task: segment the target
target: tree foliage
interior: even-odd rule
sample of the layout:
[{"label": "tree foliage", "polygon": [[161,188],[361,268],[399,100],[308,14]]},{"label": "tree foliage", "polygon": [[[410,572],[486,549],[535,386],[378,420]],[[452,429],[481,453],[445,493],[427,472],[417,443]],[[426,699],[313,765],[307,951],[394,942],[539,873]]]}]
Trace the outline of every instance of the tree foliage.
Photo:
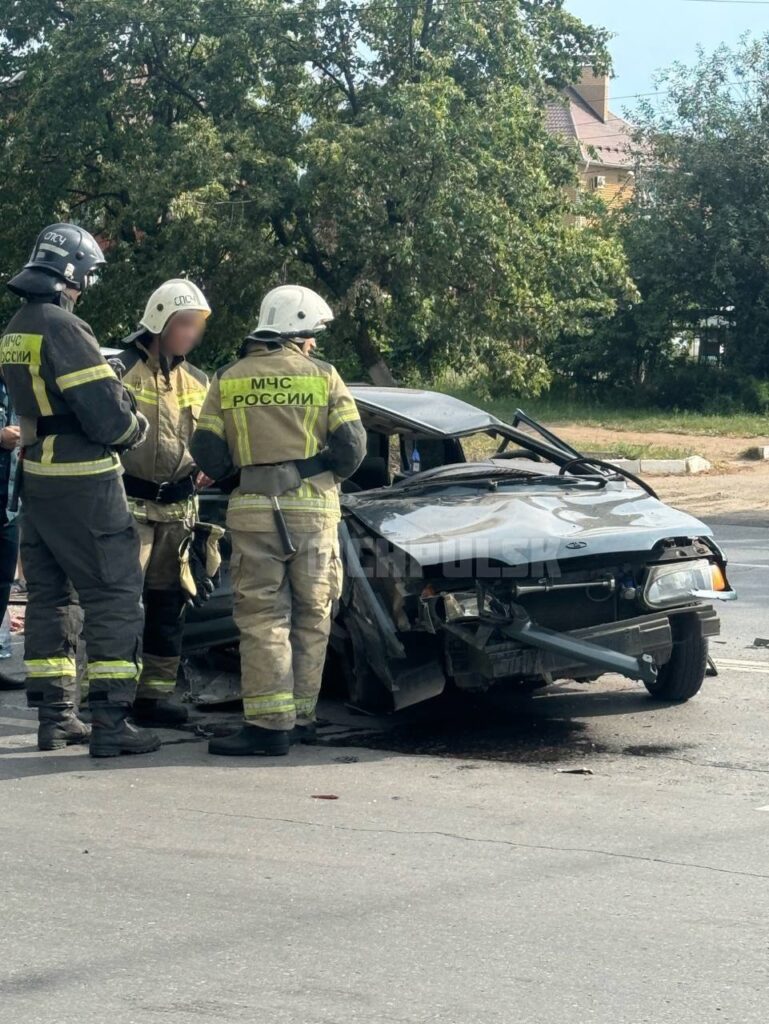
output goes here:
[{"label": "tree foliage", "polygon": [[326,349],[351,370],[387,380],[387,363],[401,376],[497,359],[501,351],[523,371],[540,344],[567,329],[577,334],[613,312],[627,282],[622,248],[595,228],[575,226],[574,155],[543,130],[542,102],[588,63],[606,64],[605,37],[564,10],[563,0],[369,0],[0,0],[0,123],[5,131],[0,158],[0,271],[4,278],[15,269],[40,226],[53,219],[76,219],[109,241],[109,265],[84,310],[105,340],[131,330],[147,293],[166,277],[187,274],[204,286],[214,309],[204,359],[215,364],[237,348],[267,287],[297,279],[324,292],[339,315]]}]

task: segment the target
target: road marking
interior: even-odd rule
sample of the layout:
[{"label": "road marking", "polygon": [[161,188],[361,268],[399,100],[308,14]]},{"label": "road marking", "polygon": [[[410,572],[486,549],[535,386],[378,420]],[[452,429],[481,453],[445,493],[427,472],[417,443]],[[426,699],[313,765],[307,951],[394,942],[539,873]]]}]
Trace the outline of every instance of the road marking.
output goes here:
[{"label": "road marking", "polygon": [[769,812],[769,805],[768,805],[761,807],[757,808],[758,811],[767,812]]},{"label": "road marking", "polygon": [[728,563],[728,568],[733,568],[764,569],[769,569],[769,564],[761,563],[762,564],[750,563],[741,563],[730,561]]},{"label": "road marking", "polygon": [[718,657],[713,657],[717,664],[724,664],[732,666],[743,666],[758,669],[769,670],[769,662],[760,661],[745,659],[734,659]]},{"label": "road marking", "polygon": [[[750,674],[758,674],[766,677],[769,673],[769,670],[765,669],[749,668],[740,666],[724,665],[724,669],[735,673]],[[716,663],[716,667],[718,668],[718,663]]]}]

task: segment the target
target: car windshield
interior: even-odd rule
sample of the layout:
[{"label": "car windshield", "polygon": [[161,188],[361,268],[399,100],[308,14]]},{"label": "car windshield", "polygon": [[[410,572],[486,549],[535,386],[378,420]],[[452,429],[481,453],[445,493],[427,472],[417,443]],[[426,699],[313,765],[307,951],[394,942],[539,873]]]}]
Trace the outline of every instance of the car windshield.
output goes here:
[{"label": "car windshield", "polygon": [[360,468],[343,486],[344,493],[376,492],[378,497],[394,488],[400,493],[451,486],[484,490],[542,484],[556,487],[597,486],[625,477],[654,496],[652,488],[623,469],[580,452],[519,409],[510,425],[471,406],[435,392],[403,391],[396,389],[372,390],[359,385],[355,394],[368,435],[367,454]]}]

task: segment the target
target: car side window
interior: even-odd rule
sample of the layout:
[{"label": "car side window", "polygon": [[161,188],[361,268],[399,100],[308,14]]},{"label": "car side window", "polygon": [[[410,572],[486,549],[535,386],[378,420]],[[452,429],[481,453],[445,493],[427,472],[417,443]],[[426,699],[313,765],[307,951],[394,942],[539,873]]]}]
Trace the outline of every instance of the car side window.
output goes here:
[{"label": "car side window", "polygon": [[477,433],[462,439],[461,443],[466,461],[471,462],[487,461],[494,458],[497,454],[501,441],[500,437],[495,433]]}]

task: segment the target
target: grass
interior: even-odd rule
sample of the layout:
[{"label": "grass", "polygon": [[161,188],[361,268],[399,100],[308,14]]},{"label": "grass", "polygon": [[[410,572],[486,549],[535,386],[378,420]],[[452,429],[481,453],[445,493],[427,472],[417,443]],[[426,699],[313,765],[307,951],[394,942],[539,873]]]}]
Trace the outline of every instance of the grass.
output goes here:
[{"label": "grass", "polygon": [[[480,401],[467,389],[450,389],[450,393],[475,405],[480,405],[509,423],[518,407],[549,426],[578,424],[585,427],[599,427],[618,431],[657,431],[687,435],[759,438],[769,437],[769,422],[766,417],[758,414],[743,413],[732,415],[695,413],[683,411],[644,410],[629,408],[614,408],[556,400],[551,398]],[[680,450],[662,445],[623,445],[620,441],[614,448],[635,449],[631,457],[638,457],[638,450],[643,449],[643,457],[681,457],[668,453]],[[648,448],[664,454],[650,454]],[[625,454],[618,450],[615,454]]]},{"label": "grass", "polygon": [[[611,450],[602,449],[607,458],[648,459],[679,459],[686,458],[692,454],[692,449],[652,444],[635,444],[619,441],[611,444]],[[496,443],[481,435],[463,439],[462,443],[469,461],[479,461],[492,457]],[[578,451],[593,453],[599,452],[595,442],[588,439],[569,440]]]},{"label": "grass", "polygon": [[[685,459],[693,454],[692,447],[681,447],[651,443],[631,443],[618,440],[603,448],[609,457],[632,459]],[[596,453],[597,448],[595,441],[588,438],[580,438],[576,440],[570,438],[569,443],[579,451]]]}]

